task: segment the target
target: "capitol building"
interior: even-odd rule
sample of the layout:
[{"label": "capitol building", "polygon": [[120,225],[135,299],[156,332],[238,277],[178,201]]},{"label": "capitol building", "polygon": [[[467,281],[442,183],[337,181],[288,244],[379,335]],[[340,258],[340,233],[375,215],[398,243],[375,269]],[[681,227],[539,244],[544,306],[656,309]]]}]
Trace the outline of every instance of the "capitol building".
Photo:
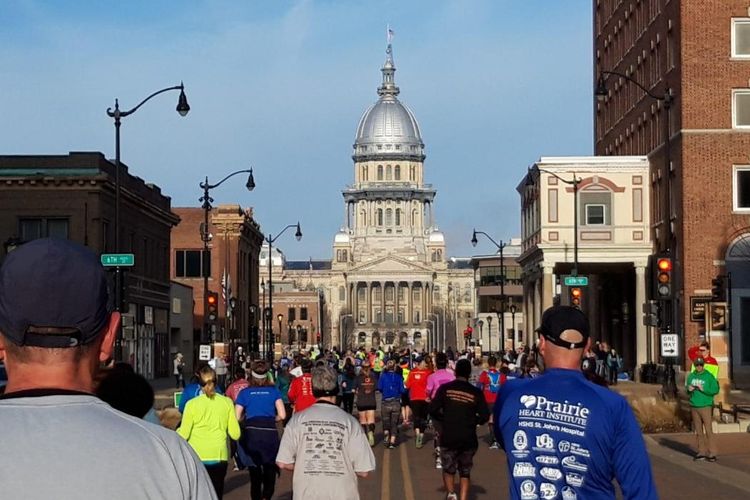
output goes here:
[{"label": "capitol building", "polygon": [[[398,99],[400,90],[396,83],[392,46],[388,44],[377,101],[364,112],[357,127],[353,149],[353,182],[342,191],[345,207],[342,228],[334,235],[331,259],[303,261],[287,261],[275,247],[271,255],[274,292],[274,314],[277,301],[290,296],[290,292],[318,292],[320,308],[318,323],[304,340],[305,345],[316,343],[316,336],[324,346],[370,347],[383,346],[427,348],[448,346],[463,347],[462,331],[470,324],[474,309],[474,272],[468,259],[447,259],[445,236],[438,228],[434,215],[436,189],[425,181],[425,146],[417,119],[412,111]],[[276,340],[282,344],[294,344],[294,325],[284,326],[280,317]],[[260,269],[267,269],[269,254],[267,246],[260,254]]]}]

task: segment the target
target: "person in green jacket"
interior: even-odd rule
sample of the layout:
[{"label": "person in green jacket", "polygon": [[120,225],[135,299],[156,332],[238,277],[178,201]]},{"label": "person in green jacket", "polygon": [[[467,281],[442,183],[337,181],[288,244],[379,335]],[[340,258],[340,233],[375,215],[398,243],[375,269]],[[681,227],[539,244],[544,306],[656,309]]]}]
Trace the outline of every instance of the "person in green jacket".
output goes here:
[{"label": "person in green jacket", "polygon": [[181,424],[176,432],[189,443],[205,466],[219,499],[223,497],[224,480],[227,470],[228,456],[227,435],[234,440],[238,440],[240,436],[240,429],[233,401],[229,398],[216,393],[217,376],[214,370],[208,366],[204,366],[198,374],[203,393],[187,402]]},{"label": "person in green jacket", "polygon": [[697,461],[707,460],[715,463],[717,453],[715,440],[713,436],[712,423],[712,416],[714,397],[719,391],[719,384],[715,377],[705,369],[705,359],[698,356],[693,362],[696,370],[689,374],[686,380],[686,387],[690,397],[691,411],[694,429],[696,433],[698,450],[693,460]]}]

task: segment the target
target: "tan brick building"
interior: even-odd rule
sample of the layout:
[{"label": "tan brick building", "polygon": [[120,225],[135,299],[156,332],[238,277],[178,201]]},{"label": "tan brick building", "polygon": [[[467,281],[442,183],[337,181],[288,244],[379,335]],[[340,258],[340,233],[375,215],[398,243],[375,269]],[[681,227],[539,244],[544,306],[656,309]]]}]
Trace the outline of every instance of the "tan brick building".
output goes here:
[{"label": "tan brick building", "polygon": [[[688,346],[694,344],[705,327],[703,322],[691,320],[691,299],[711,296],[712,278],[732,272],[732,357],[735,376],[750,375],[750,204],[750,46],[750,3],[746,0],[632,0],[616,1],[594,0],[594,79],[603,71],[615,71],[636,80],[659,98],[670,88],[674,99],[669,112],[670,175],[665,168],[665,102],[652,98],[624,78],[614,75],[607,77],[608,97],[595,105],[595,150],[598,155],[648,155],[651,163],[652,211],[652,235],[656,250],[670,248],[675,256],[679,291],[674,319],[676,329]],[[728,360],[727,353],[715,353],[720,362]],[[725,335],[723,331],[708,331],[708,337]],[[675,237],[671,242],[667,237],[669,227]]]},{"label": "tan brick building", "polygon": [[[203,273],[208,272],[208,290],[219,294],[218,318],[215,332],[210,336],[212,341],[236,344],[249,348],[252,337],[257,331],[260,315],[258,260],[262,241],[260,228],[253,218],[253,209],[243,209],[238,205],[220,205],[212,210],[209,216],[209,231],[211,235],[208,258],[201,258],[203,251],[200,228],[204,220],[204,209],[195,207],[179,208],[174,209],[182,221],[173,229],[170,264],[170,276],[173,280],[193,287],[194,344],[201,342],[201,333],[204,323],[204,292]],[[236,299],[236,307],[233,315],[227,315],[228,303],[222,291],[222,282],[225,276],[231,290],[229,296]]]}]

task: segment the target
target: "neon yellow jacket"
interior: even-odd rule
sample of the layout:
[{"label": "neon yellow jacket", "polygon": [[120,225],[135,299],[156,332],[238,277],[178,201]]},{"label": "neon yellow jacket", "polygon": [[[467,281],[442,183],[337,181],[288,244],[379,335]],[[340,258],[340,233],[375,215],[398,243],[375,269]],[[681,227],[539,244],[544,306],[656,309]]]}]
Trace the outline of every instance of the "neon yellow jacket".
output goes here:
[{"label": "neon yellow jacket", "polygon": [[228,461],[227,435],[234,440],[240,439],[240,428],[236,417],[234,404],[230,398],[217,394],[212,399],[203,393],[187,402],[181,425],[177,431],[191,445],[202,461],[207,463]]}]

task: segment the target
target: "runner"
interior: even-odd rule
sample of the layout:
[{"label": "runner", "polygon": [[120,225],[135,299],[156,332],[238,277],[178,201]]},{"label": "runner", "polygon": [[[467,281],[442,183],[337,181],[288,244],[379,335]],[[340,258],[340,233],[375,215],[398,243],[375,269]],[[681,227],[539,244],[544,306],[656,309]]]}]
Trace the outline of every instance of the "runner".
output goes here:
[{"label": "runner", "polygon": [[309,407],[316,402],[312,392],[311,377],[312,361],[306,357],[301,360],[301,367],[302,375],[296,378],[291,382],[288,394],[288,399],[294,408],[294,412],[300,412]]},{"label": "runner", "polygon": [[491,440],[490,449],[498,449],[499,445],[494,435],[492,412],[500,387],[507,381],[506,376],[497,370],[497,358],[494,356],[489,356],[488,361],[488,369],[482,372],[479,378],[479,385],[483,392],[486,402],[490,412],[490,416],[488,424],[489,433]]},{"label": "runner", "polygon": [[[411,422],[412,418],[410,405],[409,402],[409,392],[404,385],[404,388],[401,398],[401,413],[403,424],[407,429]],[[410,359],[407,352],[405,356],[401,357],[398,369],[400,372],[404,382],[407,380],[410,372]]]},{"label": "runner", "polygon": [[409,398],[414,420],[414,426],[416,437],[415,442],[416,448],[421,449],[423,445],[424,435],[426,427],[428,412],[427,394],[426,391],[428,378],[431,372],[427,369],[427,362],[426,357],[418,359],[416,368],[410,372],[406,383],[409,393]]},{"label": "runner", "polygon": [[473,457],[478,447],[476,427],[487,422],[490,413],[483,395],[479,389],[469,383],[468,379],[471,373],[471,363],[466,359],[461,359],[456,364],[456,379],[442,385],[430,404],[430,414],[438,421],[442,423],[441,442],[441,456],[443,468],[443,482],[447,491],[446,500],[457,500],[454,488],[454,475],[458,472],[460,479],[460,500],[468,500],[470,481],[470,474],[473,464]]},{"label": "runner", "polygon": [[400,399],[404,389],[403,379],[400,373],[397,373],[394,359],[389,359],[386,364],[385,369],[378,380],[378,389],[381,393],[382,397],[381,406],[382,418],[382,422],[384,433],[384,444],[390,449],[395,448],[398,440],[400,413],[401,412]]},{"label": "runner", "polygon": [[356,401],[359,419],[359,421],[368,439],[370,446],[375,446],[375,438],[374,434],[375,426],[376,394],[376,381],[372,374],[369,361],[363,361],[360,374],[355,379]]},{"label": "runner", "polygon": [[[448,364],[448,359],[445,353],[440,352],[435,355],[435,362],[437,370],[428,377],[427,386],[427,400],[428,402],[434,398],[440,386],[455,379],[454,373],[447,368]],[[436,461],[435,466],[437,470],[442,468],[440,449],[440,440],[441,426],[440,422],[433,422],[433,426],[435,431],[435,436],[434,440]]]}]

